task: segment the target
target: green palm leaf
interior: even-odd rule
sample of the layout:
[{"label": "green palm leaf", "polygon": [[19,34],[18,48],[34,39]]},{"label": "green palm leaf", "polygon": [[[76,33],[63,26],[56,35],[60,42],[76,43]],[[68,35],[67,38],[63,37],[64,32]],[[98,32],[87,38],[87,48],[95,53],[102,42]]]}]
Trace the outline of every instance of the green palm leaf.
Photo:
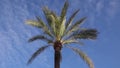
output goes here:
[{"label": "green palm leaf", "polygon": [[60,26],[58,31],[59,33],[58,32],[59,36],[58,34],[58,40],[60,40],[63,35],[65,30],[65,26],[66,18],[65,18],[69,4],[67,0],[66,1],[62,9],[60,17],[60,22],[59,20],[60,25],[58,26]]},{"label": "green palm leaf", "polygon": [[73,13],[70,17],[66,23],[65,27],[62,38],[64,37],[68,29],[68,27],[70,27],[73,20],[75,16],[79,11],[79,9]]},{"label": "green palm leaf", "polygon": [[65,46],[71,49],[77,53],[78,53],[81,58],[87,63],[90,68],[94,68],[94,66],[90,58],[84,53],[80,50],[76,48],[69,46]]},{"label": "green palm leaf", "polygon": [[70,17],[67,23],[66,24],[66,29],[68,29],[68,28],[71,24],[74,18],[79,11],[79,9],[75,11]]},{"label": "green palm leaf", "polygon": [[41,51],[42,52],[51,45],[46,45],[48,46],[43,46],[38,49],[32,56],[28,61],[27,65],[28,64],[30,64],[40,53],[41,55]]},{"label": "green palm leaf", "polygon": [[80,25],[86,18],[87,17],[84,17],[78,21],[73,25],[72,25],[68,31],[67,30],[66,35],[71,34],[73,32],[78,30]]},{"label": "green palm leaf", "polygon": [[67,11],[69,4],[67,0],[66,1],[63,7],[61,13],[61,17],[60,15],[62,21],[65,17],[67,12]]},{"label": "green palm leaf", "polygon": [[30,42],[40,39],[40,40],[44,40],[48,42],[48,43],[52,43],[52,40],[51,40],[46,37],[42,35],[38,35],[36,36],[35,36],[29,39],[28,42]]},{"label": "green palm leaf", "polygon": [[43,7],[43,11],[47,21],[49,26],[51,26],[52,22],[55,21],[54,17],[51,11],[51,10],[46,7]]},{"label": "green palm leaf", "polygon": [[66,19],[64,19],[61,24],[59,31],[59,32],[60,40],[63,35],[65,31],[65,25]]},{"label": "green palm leaf", "polygon": [[46,7],[44,7],[43,10],[45,16],[47,21],[48,21],[48,25],[52,33],[52,35],[53,33],[55,37],[56,35],[56,34],[57,29],[55,28],[59,26],[57,26],[58,24],[58,18],[56,14],[54,14],[56,13],[52,11]]},{"label": "green palm leaf", "polygon": [[43,30],[45,33],[46,34],[52,38],[53,38],[53,36],[50,30],[46,24],[44,23],[40,17],[36,16],[36,17],[39,22],[39,24],[40,22],[42,26],[41,26]]},{"label": "green palm leaf", "polygon": [[38,21],[32,20],[28,20],[27,19],[26,24],[36,27],[41,28],[42,26]]},{"label": "green palm leaf", "polygon": [[74,38],[83,39],[96,39],[97,37],[98,32],[97,31],[96,29],[86,29],[88,30],[83,30],[78,33],[79,34],[74,35]]},{"label": "green palm leaf", "polygon": [[44,23],[40,17],[36,16],[37,20],[38,21],[32,20],[30,20],[26,21],[26,24],[28,24],[42,29],[45,33],[46,34],[52,38],[53,38],[53,37],[50,31],[46,25]]},{"label": "green palm leaf", "polygon": [[68,44],[75,43],[81,45],[85,45],[83,43],[75,39],[71,39],[67,40],[64,40],[62,43],[63,45]]}]

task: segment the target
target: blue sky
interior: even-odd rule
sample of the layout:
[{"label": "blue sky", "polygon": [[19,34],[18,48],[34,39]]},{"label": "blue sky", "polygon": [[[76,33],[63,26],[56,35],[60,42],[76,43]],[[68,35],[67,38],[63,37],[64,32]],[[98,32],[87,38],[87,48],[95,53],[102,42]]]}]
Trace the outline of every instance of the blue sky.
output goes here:
[{"label": "blue sky", "polygon": [[[57,14],[59,14],[62,7],[64,3],[64,0],[0,0],[0,68],[53,68],[53,58],[54,52],[52,48],[52,47],[47,49],[47,50],[36,58],[31,65],[27,66],[26,63],[27,61],[34,52],[41,46],[46,44],[45,42],[41,41],[36,41],[32,43],[28,43],[27,40],[33,36],[39,34],[39,30],[33,27],[29,26],[25,24],[25,21],[29,19],[35,19],[35,16],[41,16],[44,20],[44,16],[43,13],[41,9],[43,6],[47,6],[51,9],[56,11]],[[95,65],[95,68],[120,68],[120,58],[119,60],[120,54],[120,35],[120,30],[119,32],[120,26],[119,28],[120,22],[120,1],[118,0],[68,0],[70,4],[69,11],[68,9],[67,17],[69,17],[72,12],[77,9],[80,9],[80,11],[76,17],[75,21],[84,16],[88,16],[86,21],[82,26],[82,27],[91,28],[96,28],[99,32],[99,34],[97,40],[81,40],[83,41],[85,45],[80,47],[93,61]],[[70,50],[66,48],[63,48],[62,52],[63,58],[63,60],[61,64],[61,68],[88,68],[84,61],[79,58],[79,56]]]}]

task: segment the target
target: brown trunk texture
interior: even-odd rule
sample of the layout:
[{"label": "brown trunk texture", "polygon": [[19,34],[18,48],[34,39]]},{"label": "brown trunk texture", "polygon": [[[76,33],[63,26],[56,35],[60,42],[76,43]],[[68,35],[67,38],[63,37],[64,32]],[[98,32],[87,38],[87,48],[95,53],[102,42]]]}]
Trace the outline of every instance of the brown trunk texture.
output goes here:
[{"label": "brown trunk texture", "polygon": [[60,68],[60,51],[55,51],[54,60],[54,68]]},{"label": "brown trunk texture", "polygon": [[54,52],[55,50],[54,57],[54,68],[60,68],[60,64],[61,56],[61,51],[62,45],[60,41],[56,41],[54,44]]}]

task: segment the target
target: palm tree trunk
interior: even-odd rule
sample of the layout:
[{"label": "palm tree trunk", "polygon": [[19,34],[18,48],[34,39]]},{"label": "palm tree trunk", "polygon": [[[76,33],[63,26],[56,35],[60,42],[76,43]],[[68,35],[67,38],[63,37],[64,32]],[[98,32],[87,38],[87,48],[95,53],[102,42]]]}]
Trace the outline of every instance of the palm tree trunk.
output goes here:
[{"label": "palm tree trunk", "polygon": [[60,51],[55,51],[54,56],[54,68],[60,68]]},{"label": "palm tree trunk", "polygon": [[56,41],[54,44],[54,53],[55,51],[54,56],[54,68],[60,68],[60,64],[61,56],[61,51],[62,45],[60,41]]}]

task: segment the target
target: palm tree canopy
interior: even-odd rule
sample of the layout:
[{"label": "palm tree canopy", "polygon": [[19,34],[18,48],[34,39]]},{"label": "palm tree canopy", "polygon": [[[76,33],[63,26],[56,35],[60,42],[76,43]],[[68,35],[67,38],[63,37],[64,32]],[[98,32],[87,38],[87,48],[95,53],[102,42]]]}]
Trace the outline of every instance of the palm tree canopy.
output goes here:
[{"label": "palm tree canopy", "polygon": [[[76,40],[77,42],[76,38],[79,39],[96,39],[97,35],[97,30],[95,29],[85,29],[81,30],[83,29],[79,27],[81,24],[82,23],[86,20],[86,17],[84,17],[80,19],[74,23],[72,22],[75,16],[79,11],[79,9],[74,12],[70,17],[67,22],[66,19],[66,14],[68,9],[69,3],[68,5],[68,1],[66,1],[62,9],[61,14],[59,17],[54,11],[53,11],[49,9],[47,8],[49,7],[43,7],[43,9],[42,9],[46,18],[47,22],[47,24],[45,24],[41,18],[37,16],[36,17],[37,20],[27,20],[27,21],[26,23],[35,27],[37,27],[43,30],[44,34],[45,34],[51,38],[51,42],[52,40],[54,44],[54,41],[59,40],[57,41],[62,41],[60,42],[67,40],[64,38],[68,37],[69,38],[67,39],[72,38],[72,40]],[[73,25],[70,24],[73,23]],[[69,37],[70,36],[72,37]]]},{"label": "palm tree canopy", "polygon": [[[80,26],[86,19],[86,17],[80,18],[78,21],[74,22],[73,21],[76,15],[79,11],[79,9],[74,11],[73,13],[67,21],[66,16],[66,15],[69,5],[68,1],[66,1],[62,9],[60,16],[58,16],[55,12],[51,10],[47,7],[43,7],[42,9],[44,14],[47,21],[47,23],[44,23],[44,22],[40,17],[36,16],[36,19],[38,20],[27,20],[26,24],[27,24],[31,25],[40,29],[42,29],[42,30],[44,33],[40,35],[35,36],[29,39],[29,42],[31,42],[35,40],[39,40],[38,39],[47,41],[47,43],[51,45],[52,43],[52,45],[56,42],[54,41],[59,41],[63,44],[61,45],[73,43],[83,44],[83,43],[79,41],[82,39],[96,39],[97,37],[97,35],[98,33],[96,29],[88,29],[80,28]],[[90,68],[94,68],[92,62],[88,59],[86,55],[77,49],[73,48],[71,48],[71,49],[79,54],[86,62],[90,67]],[[33,53],[33,56],[31,60],[28,62],[31,62],[34,57],[36,57],[37,54],[41,53],[41,51],[45,49],[46,48],[47,48],[47,46],[45,47],[40,48],[34,55]],[[72,24],[74,25],[71,25]]]}]

